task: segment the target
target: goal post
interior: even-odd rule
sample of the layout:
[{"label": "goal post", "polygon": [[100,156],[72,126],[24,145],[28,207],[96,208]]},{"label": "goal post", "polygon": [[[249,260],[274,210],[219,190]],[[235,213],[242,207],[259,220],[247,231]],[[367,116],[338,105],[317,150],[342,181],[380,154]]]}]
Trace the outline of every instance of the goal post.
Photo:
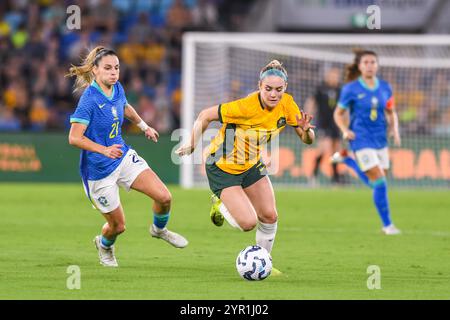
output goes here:
[{"label": "goal post", "polygon": [[[243,97],[256,90],[259,70],[274,58],[280,60],[287,69],[289,76],[288,91],[302,109],[307,98],[313,95],[317,86],[322,82],[325,71],[331,67],[338,68],[343,73],[345,66],[353,61],[352,48],[363,48],[375,51],[379,56],[380,76],[392,85],[398,113],[403,143],[401,147],[390,147],[391,168],[389,177],[391,185],[410,187],[450,187],[450,36],[440,35],[377,35],[252,33],[208,33],[188,32],[183,35],[182,78],[183,95],[181,119],[181,129],[186,137],[200,111],[204,108]],[[313,160],[317,152],[317,142],[311,146],[303,145],[292,130],[286,129],[280,136],[279,151],[280,161],[277,172],[270,177],[275,185],[308,186],[312,174]],[[186,188],[207,185],[203,164],[184,157],[180,166],[180,184]],[[323,160],[318,178],[321,186],[329,186],[330,166]],[[359,183],[343,165],[337,168],[351,186]],[[203,139],[203,148],[207,145],[211,137]],[[201,156],[202,150],[196,150],[197,156]],[[216,122],[212,127],[220,128]]]}]

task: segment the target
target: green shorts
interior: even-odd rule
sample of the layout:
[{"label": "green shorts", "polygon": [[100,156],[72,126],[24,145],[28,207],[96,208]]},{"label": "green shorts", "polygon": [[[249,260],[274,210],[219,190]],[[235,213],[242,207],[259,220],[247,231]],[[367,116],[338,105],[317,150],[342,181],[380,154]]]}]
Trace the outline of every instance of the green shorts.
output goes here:
[{"label": "green shorts", "polygon": [[231,174],[226,172],[222,170],[214,163],[205,165],[207,175],[210,188],[213,193],[220,198],[220,195],[223,189],[233,186],[242,186],[242,188],[246,188],[250,186],[267,175],[267,170],[264,164],[260,160],[256,164],[246,171],[240,174]]}]

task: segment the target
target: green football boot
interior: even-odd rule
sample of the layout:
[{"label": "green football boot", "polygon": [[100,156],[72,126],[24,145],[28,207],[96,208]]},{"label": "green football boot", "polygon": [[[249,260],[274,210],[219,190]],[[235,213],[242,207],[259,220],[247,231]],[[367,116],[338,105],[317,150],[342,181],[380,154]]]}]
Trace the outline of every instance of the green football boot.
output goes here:
[{"label": "green football boot", "polygon": [[211,221],[212,221],[214,225],[219,226],[219,227],[223,225],[224,221],[224,217],[220,211],[219,208],[221,201],[217,196],[213,194],[211,197],[212,206],[211,208],[210,215]]},{"label": "green football boot", "polygon": [[283,274],[279,269],[272,267],[271,276],[282,276]]}]

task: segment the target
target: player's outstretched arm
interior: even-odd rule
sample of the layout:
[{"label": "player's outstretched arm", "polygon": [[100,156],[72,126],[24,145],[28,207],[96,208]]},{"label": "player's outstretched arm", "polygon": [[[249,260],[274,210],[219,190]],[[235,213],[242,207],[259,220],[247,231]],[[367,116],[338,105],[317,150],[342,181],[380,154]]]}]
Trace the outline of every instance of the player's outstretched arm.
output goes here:
[{"label": "player's outstretched arm", "polygon": [[314,130],[315,126],[311,124],[312,116],[300,110],[300,118],[297,114],[296,116],[297,122],[297,127],[295,128],[296,132],[301,139],[305,144],[311,144],[313,143],[315,139],[315,135]]},{"label": "player's outstretched arm", "polygon": [[182,156],[191,154],[194,150],[203,133],[208,126],[210,122],[219,120],[219,106],[215,104],[215,106],[202,110],[194,123],[194,126],[188,143],[182,146],[175,151],[176,155]]},{"label": "player's outstretched arm", "polygon": [[84,134],[88,126],[80,123],[72,123],[68,138],[69,144],[85,150],[102,154],[107,157],[114,159],[122,157],[123,151],[120,149],[122,145],[117,144],[107,147],[94,142],[85,136]]},{"label": "player's outstretched arm", "polygon": [[142,130],[147,138],[153,140],[151,141],[157,142],[159,135],[159,133],[153,128],[147,125],[148,124],[144,121],[142,119],[134,108],[129,104],[127,104],[124,110],[124,116],[128,119]]}]

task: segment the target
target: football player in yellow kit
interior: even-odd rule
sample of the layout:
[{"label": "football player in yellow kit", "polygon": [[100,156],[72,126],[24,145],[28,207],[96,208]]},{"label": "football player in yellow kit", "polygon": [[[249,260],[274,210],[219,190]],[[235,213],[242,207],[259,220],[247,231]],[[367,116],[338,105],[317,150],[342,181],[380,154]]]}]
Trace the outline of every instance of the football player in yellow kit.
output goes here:
[{"label": "football player in yellow kit", "polygon": [[288,75],[286,71],[279,61],[273,60],[260,71],[259,84],[259,90],[242,99],[214,106],[203,110],[195,121],[192,133],[188,144],[182,146],[175,152],[180,156],[192,154],[203,133],[212,121],[220,121],[223,125],[216,137],[212,140],[209,150],[209,155],[206,161],[206,171],[210,187],[213,193],[212,200],[211,219],[215,225],[221,226],[225,218],[230,225],[244,231],[250,231],[257,226],[256,237],[256,244],[263,247],[270,253],[272,249],[277,229],[277,223],[278,215],[275,203],[274,191],[265,166],[261,159],[261,152],[264,145],[283,130],[288,125],[294,127],[297,134],[305,144],[313,143],[315,136],[311,122],[312,117],[299,109],[292,96],[286,93]]}]

